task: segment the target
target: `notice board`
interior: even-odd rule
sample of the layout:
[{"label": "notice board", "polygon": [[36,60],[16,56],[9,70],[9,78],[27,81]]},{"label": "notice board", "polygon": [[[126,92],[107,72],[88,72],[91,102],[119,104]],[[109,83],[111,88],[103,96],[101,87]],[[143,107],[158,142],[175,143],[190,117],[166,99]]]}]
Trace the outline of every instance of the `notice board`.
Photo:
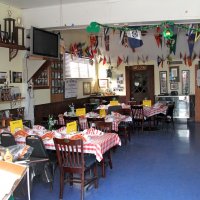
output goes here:
[{"label": "notice board", "polygon": [[65,80],[65,98],[70,98],[77,97],[77,79],[69,79]]}]

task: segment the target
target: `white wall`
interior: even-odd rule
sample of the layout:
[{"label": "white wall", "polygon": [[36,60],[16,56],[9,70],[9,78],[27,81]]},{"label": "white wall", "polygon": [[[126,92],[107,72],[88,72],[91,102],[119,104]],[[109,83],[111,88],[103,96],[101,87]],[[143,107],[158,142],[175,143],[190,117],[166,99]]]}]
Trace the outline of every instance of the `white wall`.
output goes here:
[{"label": "white wall", "polygon": [[[23,68],[23,58],[25,54],[25,51],[23,51],[19,50],[17,56],[9,62],[9,49],[7,48],[0,47],[0,72],[6,72],[7,74],[7,81],[9,82],[9,86],[12,86],[19,87],[22,94],[22,98],[26,96],[26,92],[24,89],[25,86],[24,79],[22,84],[20,83],[12,83],[12,77],[10,81],[9,72],[23,72],[22,68]],[[9,8],[9,7],[3,4],[0,4],[0,19],[1,29],[3,32],[4,28],[4,21],[3,19],[8,17],[8,13],[7,12]],[[20,17],[22,14],[21,10],[11,7],[10,8],[11,12],[12,10],[12,15],[11,17],[15,19],[18,17]],[[0,110],[8,109],[12,108],[11,107],[10,103],[6,102],[0,102]],[[13,107],[24,106],[26,100],[21,101],[23,102],[19,102]],[[0,87],[4,85],[2,84],[0,84]]]},{"label": "white wall", "polygon": [[176,21],[179,20],[198,20],[199,22],[200,17],[199,8],[200,4],[199,0],[185,1],[184,4],[182,0],[170,0],[166,1],[154,0],[149,1],[143,0],[106,0],[104,1],[99,1],[83,3],[66,4],[62,5],[62,16],[60,13],[60,6],[51,6],[43,8],[26,9],[23,12],[24,23],[25,27],[30,27],[31,25],[41,27],[55,27],[67,25],[68,26],[75,25],[88,25],[92,21],[96,21],[100,23],[109,23],[140,22],[150,22],[170,20]]}]

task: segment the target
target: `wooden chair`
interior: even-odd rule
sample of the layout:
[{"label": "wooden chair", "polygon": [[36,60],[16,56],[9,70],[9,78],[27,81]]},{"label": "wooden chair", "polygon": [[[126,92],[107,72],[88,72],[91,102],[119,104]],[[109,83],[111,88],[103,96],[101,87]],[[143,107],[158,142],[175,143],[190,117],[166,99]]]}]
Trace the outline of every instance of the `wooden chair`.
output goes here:
[{"label": "wooden chair", "polygon": [[[131,129],[133,129],[133,123],[131,122],[126,122],[122,121],[118,126],[118,132],[117,132],[120,136],[124,138],[125,144],[127,144],[128,139],[130,142],[131,138]],[[116,112],[122,115],[126,115],[131,116],[131,109],[119,109],[114,112]]]},{"label": "wooden chair", "polygon": [[16,142],[14,137],[12,133],[8,132],[2,132],[0,135],[1,146],[6,147],[14,145],[16,145]]},{"label": "wooden chair", "polygon": [[109,106],[107,112],[107,114],[111,114],[111,112],[121,109],[122,109],[122,106],[121,105],[118,105],[114,106]]},{"label": "wooden chair", "polygon": [[[114,168],[113,167],[112,163],[111,150],[109,149],[108,151],[104,153],[103,158],[101,162],[102,176],[103,177],[104,177],[106,176],[105,169],[108,162],[110,169]],[[112,129],[112,122],[98,121],[96,121],[95,124],[95,128],[98,130],[100,130],[105,133],[109,133],[113,132]]]},{"label": "wooden chair", "polygon": [[142,130],[143,133],[144,125],[144,115],[143,106],[141,105],[134,105],[132,106],[131,107],[132,117],[134,129],[136,129],[137,128]]},{"label": "wooden chair", "polygon": [[[81,183],[81,200],[85,199],[84,198],[84,187],[89,184],[94,183],[96,189],[98,186],[98,179],[97,172],[96,159],[94,155],[86,154],[84,154],[83,149],[83,141],[81,140],[71,140],[54,138],[54,142],[56,150],[60,171],[60,189],[59,198],[63,200],[64,181],[65,173],[69,173],[70,175],[66,181],[68,181],[72,186],[74,182],[75,183]],[[93,176],[89,178],[86,178],[85,173],[89,171],[89,170],[93,169]],[[80,178],[77,178],[72,175],[75,174],[80,174]]]},{"label": "wooden chair", "polygon": [[166,130],[168,130],[169,123],[170,125],[171,123],[174,130],[174,117],[173,119],[174,107],[175,107],[174,103],[170,103],[169,105],[168,103],[168,107],[166,113],[167,114],[161,114],[163,113],[156,115],[156,118],[157,126],[160,122],[162,126],[162,129],[165,125],[166,126]]},{"label": "wooden chair", "polygon": [[104,122],[106,120],[104,118],[100,118],[96,117],[98,118],[93,117],[89,117],[87,118],[88,126],[89,128],[97,126],[96,125],[96,123],[100,121],[100,122]]}]

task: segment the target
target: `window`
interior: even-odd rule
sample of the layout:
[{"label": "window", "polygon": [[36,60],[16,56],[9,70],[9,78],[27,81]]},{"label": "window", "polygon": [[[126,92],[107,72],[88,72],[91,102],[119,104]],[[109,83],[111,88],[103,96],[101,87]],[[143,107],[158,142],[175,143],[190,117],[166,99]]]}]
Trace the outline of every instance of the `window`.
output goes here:
[{"label": "window", "polygon": [[72,55],[68,53],[65,54],[64,69],[64,78],[91,78],[95,77],[95,64],[91,65],[88,58],[80,58],[73,56],[72,58]]}]

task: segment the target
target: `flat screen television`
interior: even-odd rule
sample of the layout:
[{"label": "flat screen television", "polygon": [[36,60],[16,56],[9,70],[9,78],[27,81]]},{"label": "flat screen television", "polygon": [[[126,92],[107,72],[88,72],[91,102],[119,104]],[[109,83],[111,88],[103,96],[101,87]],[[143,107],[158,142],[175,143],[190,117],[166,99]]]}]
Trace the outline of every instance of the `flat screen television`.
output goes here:
[{"label": "flat screen television", "polygon": [[60,35],[55,33],[44,30],[39,28],[33,27],[31,27],[30,34],[30,55],[33,55],[46,57],[55,58],[59,58],[59,47]]}]

